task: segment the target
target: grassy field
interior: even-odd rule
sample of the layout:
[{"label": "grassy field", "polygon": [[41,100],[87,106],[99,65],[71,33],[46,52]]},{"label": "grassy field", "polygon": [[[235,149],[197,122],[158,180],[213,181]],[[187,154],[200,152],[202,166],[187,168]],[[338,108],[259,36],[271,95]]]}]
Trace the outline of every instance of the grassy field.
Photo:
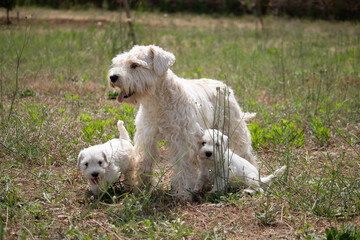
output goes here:
[{"label": "grassy field", "polygon": [[[265,30],[261,32],[254,17],[234,18],[187,15],[171,15],[134,12],[135,28],[138,44],[155,44],[175,54],[177,60],[172,69],[177,75],[187,78],[207,77],[222,80],[232,86],[244,111],[257,112],[257,117],[249,125],[256,154],[261,161],[261,173],[265,174],[286,163],[288,170],[265,194],[251,196],[238,192],[215,196],[201,195],[195,203],[178,203],[169,194],[169,182],[171,175],[165,162],[166,150],[162,147],[164,153],[155,174],[162,182],[151,191],[137,196],[124,192],[118,183],[101,199],[95,200],[90,197],[88,185],[76,166],[77,155],[80,150],[91,145],[104,142],[117,136],[116,120],[123,119],[132,138],[136,130],[134,124],[135,108],[110,99],[113,90],[108,87],[106,76],[113,56],[120,51],[128,50],[132,45],[126,24],[119,24],[118,13],[92,10],[75,12],[38,9],[19,9],[21,17],[27,15],[27,20],[22,19],[18,24],[14,18],[12,26],[0,25],[0,239],[224,239],[324,239],[327,235],[337,239],[341,234],[360,238],[360,29],[359,23],[314,21],[265,17]],[[4,10],[0,18],[4,19]]]}]

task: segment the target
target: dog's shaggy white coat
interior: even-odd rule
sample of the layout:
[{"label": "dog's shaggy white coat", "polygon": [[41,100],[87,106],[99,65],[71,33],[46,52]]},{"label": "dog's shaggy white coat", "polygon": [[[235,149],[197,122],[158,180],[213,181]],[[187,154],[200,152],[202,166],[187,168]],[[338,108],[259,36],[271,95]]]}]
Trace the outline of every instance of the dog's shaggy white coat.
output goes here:
[{"label": "dog's shaggy white coat", "polygon": [[130,141],[128,133],[123,125],[123,121],[119,120],[117,124],[121,136],[117,139],[113,139],[103,144],[95,145],[82,150],[79,154],[77,164],[84,176],[89,180],[93,194],[97,196],[103,191],[104,191],[113,183],[119,179],[123,173],[127,184],[131,184],[135,157],[135,150]]},{"label": "dog's shaggy white coat", "polygon": [[272,174],[268,176],[260,178],[259,173],[255,166],[243,158],[232,152],[229,148],[228,144],[229,140],[227,136],[222,134],[221,132],[215,129],[209,129],[205,131],[201,144],[202,146],[199,151],[199,158],[200,172],[193,192],[201,192],[208,183],[213,184],[212,190],[209,192],[213,193],[219,191],[223,191],[226,187],[231,186],[235,188],[242,186],[247,186],[246,192],[251,193],[258,191],[263,192],[262,188],[269,186],[276,176],[281,176],[284,172],[287,166],[284,166],[277,170]]},{"label": "dog's shaggy white coat", "polygon": [[135,150],[138,155],[138,172],[144,184],[149,183],[153,168],[153,159],[157,159],[159,154],[158,141],[165,140],[169,148],[169,155],[175,163],[172,185],[175,194],[182,199],[191,199],[191,194],[186,190],[193,190],[197,176],[197,153],[199,149],[198,140],[203,134],[202,129],[213,128],[223,128],[235,144],[233,150],[256,166],[256,158],[252,153],[250,133],[244,119],[244,114],[238,104],[231,89],[227,85],[220,81],[208,79],[188,80],[177,77],[169,68],[175,63],[175,55],[151,44],[150,46],[134,46],[130,51],[118,55],[112,59],[112,65],[108,73],[110,86],[120,88],[121,92],[118,98],[119,103],[125,102],[139,107],[135,122],[137,130],[134,138]]}]

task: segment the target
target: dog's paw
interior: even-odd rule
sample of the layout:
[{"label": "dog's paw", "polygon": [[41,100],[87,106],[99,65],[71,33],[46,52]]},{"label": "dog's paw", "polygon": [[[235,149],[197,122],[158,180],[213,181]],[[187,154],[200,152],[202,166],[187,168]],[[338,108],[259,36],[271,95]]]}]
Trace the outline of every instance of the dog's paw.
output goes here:
[{"label": "dog's paw", "polygon": [[202,186],[199,186],[202,184],[198,185],[200,184],[196,184],[193,190],[193,193],[198,193],[202,192]]},{"label": "dog's paw", "polygon": [[216,194],[218,191],[218,189],[214,189],[214,187],[210,192],[209,190],[209,194]]},{"label": "dog's paw", "polygon": [[257,192],[262,193],[264,192],[264,190],[260,188],[256,189],[256,190],[249,188],[246,189],[242,191],[247,194],[252,195],[256,194]]}]

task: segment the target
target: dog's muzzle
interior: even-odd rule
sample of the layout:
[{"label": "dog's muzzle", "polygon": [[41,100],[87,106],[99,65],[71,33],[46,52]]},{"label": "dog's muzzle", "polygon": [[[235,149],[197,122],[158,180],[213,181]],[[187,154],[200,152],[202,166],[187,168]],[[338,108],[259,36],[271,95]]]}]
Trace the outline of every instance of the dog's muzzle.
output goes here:
[{"label": "dog's muzzle", "polygon": [[99,183],[99,178],[93,178],[91,179],[90,180],[93,185],[98,185]]}]

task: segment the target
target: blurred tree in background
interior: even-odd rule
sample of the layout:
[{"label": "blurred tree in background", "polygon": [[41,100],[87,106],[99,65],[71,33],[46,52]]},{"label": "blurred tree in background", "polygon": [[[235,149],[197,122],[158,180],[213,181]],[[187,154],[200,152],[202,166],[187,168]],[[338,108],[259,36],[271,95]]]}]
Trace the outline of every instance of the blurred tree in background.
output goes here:
[{"label": "blurred tree in background", "polygon": [[9,13],[16,4],[16,1],[12,0],[1,0],[0,3],[0,7],[6,8],[7,14],[7,18],[6,23],[9,24],[11,23],[9,16]]},{"label": "blurred tree in background", "polygon": [[[356,20],[360,19],[360,0],[129,0],[130,7],[133,9],[148,11],[156,10],[166,12],[179,12],[188,11],[186,12],[234,15],[238,16],[241,15],[254,13],[263,15],[270,14],[280,16],[303,17],[337,20]],[[89,7],[103,8],[109,10],[117,10],[119,5],[117,0],[13,0],[18,6],[44,6],[54,8],[63,8],[67,9],[76,8],[91,8]],[[1,2],[7,2],[7,0],[1,0]],[[5,7],[3,3],[1,6]]]}]

